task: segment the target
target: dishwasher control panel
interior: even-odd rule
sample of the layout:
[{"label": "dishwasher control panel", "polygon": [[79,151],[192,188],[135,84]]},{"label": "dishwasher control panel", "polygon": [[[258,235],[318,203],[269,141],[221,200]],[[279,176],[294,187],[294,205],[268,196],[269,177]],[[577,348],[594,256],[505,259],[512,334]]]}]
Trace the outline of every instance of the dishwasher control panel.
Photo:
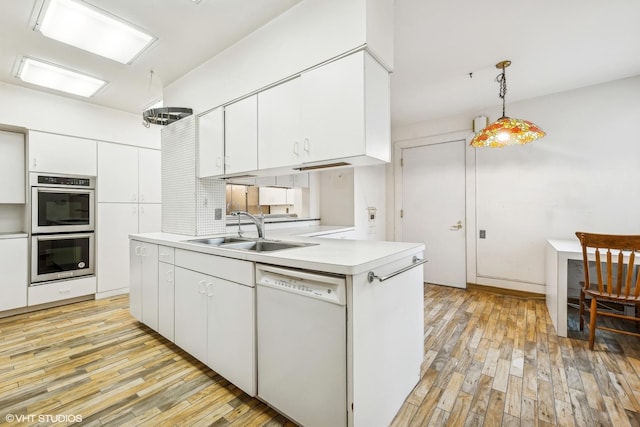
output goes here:
[{"label": "dishwasher control panel", "polygon": [[310,297],[341,305],[345,305],[345,294],[346,282],[344,277],[328,276],[310,272],[277,267],[258,265],[256,271],[256,284],[269,287]]}]

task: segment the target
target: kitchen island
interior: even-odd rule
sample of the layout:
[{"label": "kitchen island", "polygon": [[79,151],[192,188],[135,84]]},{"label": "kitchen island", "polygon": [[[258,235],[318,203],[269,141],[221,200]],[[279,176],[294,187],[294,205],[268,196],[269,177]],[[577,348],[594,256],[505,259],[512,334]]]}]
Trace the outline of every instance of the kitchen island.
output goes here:
[{"label": "kitchen island", "polygon": [[[419,267],[425,245],[413,243],[366,241],[309,237],[274,231],[267,240],[286,241],[296,246],[286,249],[261,252],[238,248],[235,236],[227,236],[228,246],[202,243],[203,238],[163,233],[131,235],[131,312],[139,320],[159,332],[250,395],[256,396],[302,425],[387,426],[419,379],[423,353],[423,269]],[[284,393],[272,394],[267,384],[273,385],[275,377]],[[290,350],[280,355],[268,351],[291,344]],[[331,327],[318,315],[331,313]],[[277,363],[299,350],[301,357]],[[312,229],[296,231],[313,236]],[[207,236],[221,241],[225,236]],[[309,303],[309,309],[299,309]],[[332,348],[327,342],[337,343]]]}]

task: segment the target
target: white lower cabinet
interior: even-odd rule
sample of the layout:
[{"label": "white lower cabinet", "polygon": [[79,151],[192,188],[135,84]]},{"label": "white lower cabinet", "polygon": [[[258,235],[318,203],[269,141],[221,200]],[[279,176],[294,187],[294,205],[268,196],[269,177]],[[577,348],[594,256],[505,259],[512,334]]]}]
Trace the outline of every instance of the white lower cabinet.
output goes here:
[{"label": "white lower cabinet", "polygon": [[0,287],[0,311],[13,309],[27,306],[28,270],[28,240],[25,236],[24,238],[0,239],[0,269],[3,273],[2,285]]},{"label": "white lower cabinet", "polygon": [[254,313],[254,288],[223,280],[214,278],[209,297],[208,328],[208,356],[207,365],[253,397],[256,393],[255,332]]},{"label": "white lower cabinet", "polygon": [[212,278],[207,275],[182,268],[175,267],[175,343],[198,360],[207,362],[207,286]]},{"label": "white lower cabinet", "polygon": [[[166,262],[159,262],[158,267],[158,332],[171,341],[175,341],[174,326],[175,294],[175,270],[174,265]],[[162,247],[160,247],[160,259],[162,259]]]},{"label": "white lower cabinet", "polygon": [[96,252],[97,260],[98,293],[126,290],[130,276],[128,269],[128,261],[129,235],[141,232],[156,232],[160,230],[160,216],[161,204],[113,203],[98,203],[97,226],[97,248]]},{"label": "white lower cabinet", "polygon": [[[189,353],[247,393],[252,396],[256,396],[255,312],[254,308],[253,263],[205,254],[176,250],[175,285],[175,343]],[[207,274],[185,268],[186,267],[203,269]],[[227,280],[229,277],[244,283]],[[226,277],[214,277],[212,274]]]},{"label": "white lower cabinet", "polygon": [[157,331],[158,329],[158,245],[132,240],[130,243],[130,312],[137,319]]}]

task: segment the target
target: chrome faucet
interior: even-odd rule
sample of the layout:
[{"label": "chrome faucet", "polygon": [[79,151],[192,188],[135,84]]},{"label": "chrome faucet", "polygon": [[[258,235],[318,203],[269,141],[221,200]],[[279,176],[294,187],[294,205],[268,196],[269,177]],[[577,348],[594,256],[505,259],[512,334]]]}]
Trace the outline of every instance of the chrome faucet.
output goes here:
[{"label": "chrome faucet", "polygon": [[[264,238],[264,218],[262,214],[259,218],[245,211],[241,211],[237,210],[230,213],[230,214],[238,217],[238,221],[240,221],[240,216],[242,215],[246,216],[252,220],[257,228],[258,236],[260,239]],[[239,236],[242,237],[240,229],[240,222],[239,225]]]}]

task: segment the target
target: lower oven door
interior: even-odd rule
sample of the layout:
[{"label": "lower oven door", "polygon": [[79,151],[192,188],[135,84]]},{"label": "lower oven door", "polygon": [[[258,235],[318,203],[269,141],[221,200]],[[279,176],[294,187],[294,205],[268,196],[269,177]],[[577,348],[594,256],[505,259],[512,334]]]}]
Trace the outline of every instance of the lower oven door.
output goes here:
[{"label": "lower oven door", "polygon": [[33,283],[71,278],[81,276],[91,275],[95,273],[94,258],[94,233],[75,233],[71,234],[65,234],[32,236],[32,248],[31,281]]}]

